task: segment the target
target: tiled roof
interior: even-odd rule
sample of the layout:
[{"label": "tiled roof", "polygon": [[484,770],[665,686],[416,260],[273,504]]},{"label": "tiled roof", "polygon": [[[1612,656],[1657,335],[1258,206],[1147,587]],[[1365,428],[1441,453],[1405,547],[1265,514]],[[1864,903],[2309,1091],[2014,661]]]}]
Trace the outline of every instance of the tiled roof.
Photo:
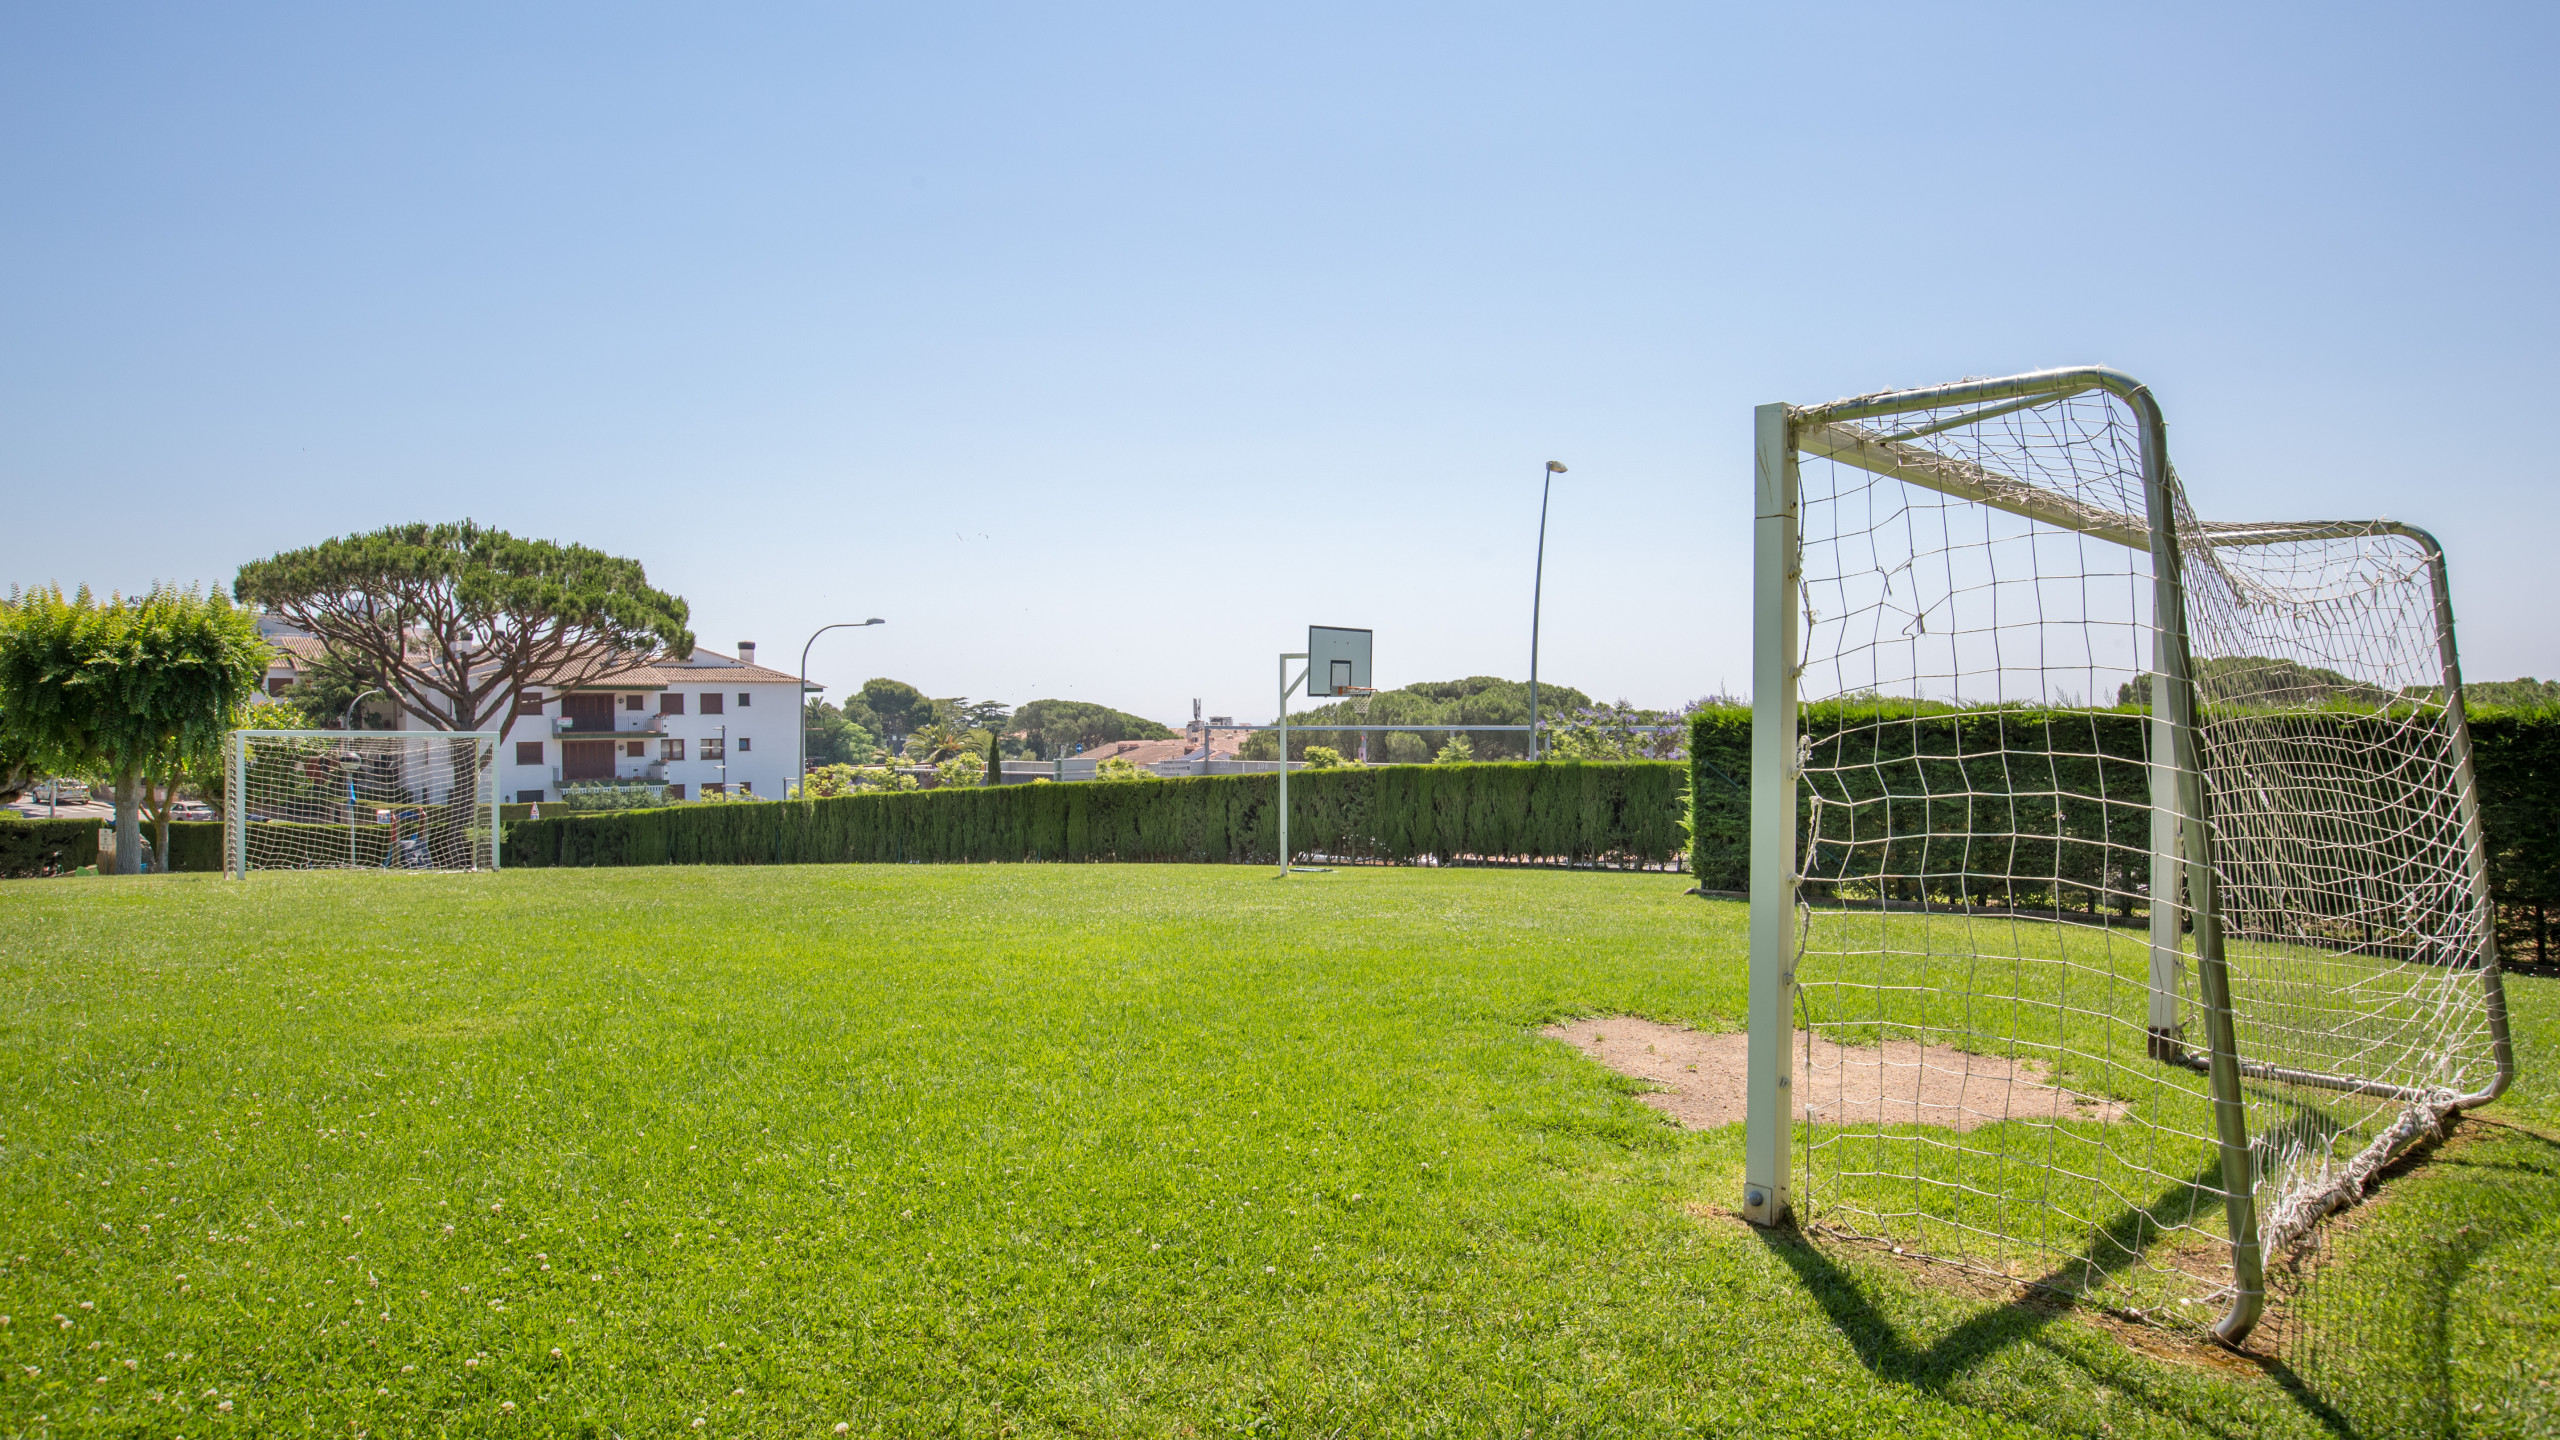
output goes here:
[{"label": "tiled roof", "polygon": [[[739,663],[732,657],[697,648],[692,663],[663,660],[646,662],[611,672],[577,689],[596,690],[662,689],[677,686],[717,686],[736,683],[761,684],[793,684],[798,677],[757,665]],[[324,656],[327,647],[316,637],[295,633],[268,635],[267,642],[278,652],[271,658],[270,669],[298,670]],[[528,681],[530,688],[546,688],[546,681]],[[809,690],[818,691],[825,687],[812,683]]]},{"label": "tiled roof", "polygon": [[[699,648],[693,652],[693,663],[661,661],[640,664],[607,674],[580,689],[615,689],[660,688],[681,685],[714,686],[732,683],[795,684],[798,676],[753,664],[739,663],[734,658]],[[824,688],[812,682],[811,690]],[[699,663],[707,659],[714,663]]]}]

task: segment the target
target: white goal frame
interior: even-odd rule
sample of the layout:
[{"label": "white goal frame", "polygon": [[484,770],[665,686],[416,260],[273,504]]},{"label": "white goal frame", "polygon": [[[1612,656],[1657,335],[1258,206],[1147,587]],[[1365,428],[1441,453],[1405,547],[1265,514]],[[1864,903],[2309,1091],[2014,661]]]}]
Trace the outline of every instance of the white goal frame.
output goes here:
[{"label": "white goal frame", "polygon": [[[253,864],[248,772],[251,750],[256,741],[300,741],[333,748],[406,743],[426,749],[437,742],[472,744],[472,794],[459,803],[451,797],[430,803],[437,809],[468,808],[463,820],[468,835],[485,836],[485,848],[477,839],[469,842],[468,864],[426,868],[497,872],[503,847],[497,789],[499,732],[243,729],[230,731],[225,749],[224,876],[244,880],[252,869],[279,868]],[[353,854],[356,825],[351,809],[344,822],[301,822],[343,824],[350,833],[350,858],[345,864],[321,863],[280,868],[314,869],[360,869],[383,868],[358,863]]]},{"label": "white goal frame", "polygon": [[[1763,405],[1755,410],[1755,544],[1747,1128],[1743,1215],[1758,1225],[1791,1221],[1799,916],[1798,791],[1804,764],[1799,722],[1804,570],[1800,515],[1800,456],[1814,456],[2148,555],[2156,655],[2150,678],[2150,1049],[2153,1062],[2207,1075],[2230,1243],[2231,1305],[2213,1331],[2229,1344],[2244,1339],[2261,1315],[2267,1246],[2295,1239],[2325,1210],[2353,1196],[2310,1197],[2260,1231],[2245,1079],[2398,1099],[2421,1121],[2494,1099],[2512,1081],[2514,1063],[2495,948],[2486,860],[2442,548],[2425,531],[2388,521],[2198,525],[2185,510],[2168,458],[2162,412],[2148,387],[2113,369],[2089,366],[1872,395],[1821,406]],[[2181,543],[2222,548],[2379,535],[2400,536],[2422,547],[2433,586],[2442,689],[2457,770],[2462,866],[2483,922],[2477,966],[2496,1076],[2486,1086],[2458,1096],[2359,1076],[2281,1068],[2249,1058],[2236,1038],[2213,820],[2205,774]],[[1907,441],[2095,390],[2111,395],[2133,413],[2138,428],[2144,516],[2120,514]],[[2177,1009],[2183,966],[2193,959],[2203,1054],[2190,1052]],[[2426,1127],[2405,1122],[2354,1163],[2356,1186]],[[1963,413],[1899,432],[1861,422],[1954,406]]]}]

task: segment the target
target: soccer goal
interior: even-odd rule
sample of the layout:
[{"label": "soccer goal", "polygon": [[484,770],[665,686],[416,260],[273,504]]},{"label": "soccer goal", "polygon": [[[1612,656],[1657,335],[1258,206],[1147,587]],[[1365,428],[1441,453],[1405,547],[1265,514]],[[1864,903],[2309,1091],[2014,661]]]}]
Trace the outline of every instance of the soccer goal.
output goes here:
[{"label": "soccer goal", "polygon": [[2495,1097],[2513,1076],[2442,552],[2425,532],[2388,522],[2241,525],[2198,522],[2167,459],[2163,415],[2148,388],[2112,370],[2079,368],[1757,411],[1750,1054],[1745,1214],[1867,1238],[2239,1342],[2262,1313],[2265,1267],[2450,1111]]},{"label": "soccer goal", "polygon": [[226,770],[225,872],[241,879],[254,869],[496,870],[499,864],[494,732],[404,732],[245,730],[233,732]]}]

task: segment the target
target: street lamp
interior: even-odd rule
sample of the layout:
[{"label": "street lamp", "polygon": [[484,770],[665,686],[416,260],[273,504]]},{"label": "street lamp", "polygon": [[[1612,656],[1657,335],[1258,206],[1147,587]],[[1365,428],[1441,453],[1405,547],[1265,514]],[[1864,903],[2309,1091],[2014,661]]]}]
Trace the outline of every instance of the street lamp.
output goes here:
[{"label": "street lamp", "polygon": [[1529,692],[1529,759],[1534,762],[1539,757],[1538,660],[1544,538],[1552,476],[1567,472],[1567,466],[1551,459],[1544,467],[1536,565],[1533,581],[1533,621]]},{"label": "street lamp", "polygon": [[385,689],[373,688],[361,693],[349,702],[342,718],[342,729],[350,731],[354,729],[353,716],[357,708],[366,697],[373,695],[389,695]]},{"label": "street lamp", "polygon": [[[800,702],[799,714],[797,770],[806,778],[806,673],[808,656],[816,638],[830,630],[838,628],[863,628],[885,624],[885,620],[875,617],[861,622],[841,622],[821,627],[810,636],[804,647],[799,673],[800,691],[796,697]],[[802,787],[794,786],[786,790],[786,797],[791,791]]]}]

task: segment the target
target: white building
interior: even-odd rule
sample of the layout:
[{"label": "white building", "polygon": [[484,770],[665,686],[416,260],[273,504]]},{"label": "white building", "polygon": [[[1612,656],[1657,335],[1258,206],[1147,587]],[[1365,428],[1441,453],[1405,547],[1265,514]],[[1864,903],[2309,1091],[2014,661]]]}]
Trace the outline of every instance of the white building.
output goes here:
[{"label": "white building", "polygon": [[637,665],[570,692],[528,686],[500,749],[499,793],[511,804],[559,799],[563,783],[610,781],[664,785],[670,801],[728,792],[786,799],[793,781],[800,716],[798,677],[755,665],[753,642],[741,642],[736,658],[697,648],[689,659]]},{"label": "white building", "polygon": [[[699,648],[685,661],[662,660],[617,671],[565,693],[549,686],[527,686],[499,747],[499,797],[505,803],[558,801],[562,784],[598,780],[663,786],[670,801],[726,792],[787,799],[797,758],[800,683],[796,676],[757,666],[754,642],[741,642],[734,657]],[[275,649],[266,680],[270,694],[285,694],[322,650],[317,641],[270,620],[261,630]],[[362,703],[368,725],[398,730],[424,728],[399,708],[377,696]]]}]

